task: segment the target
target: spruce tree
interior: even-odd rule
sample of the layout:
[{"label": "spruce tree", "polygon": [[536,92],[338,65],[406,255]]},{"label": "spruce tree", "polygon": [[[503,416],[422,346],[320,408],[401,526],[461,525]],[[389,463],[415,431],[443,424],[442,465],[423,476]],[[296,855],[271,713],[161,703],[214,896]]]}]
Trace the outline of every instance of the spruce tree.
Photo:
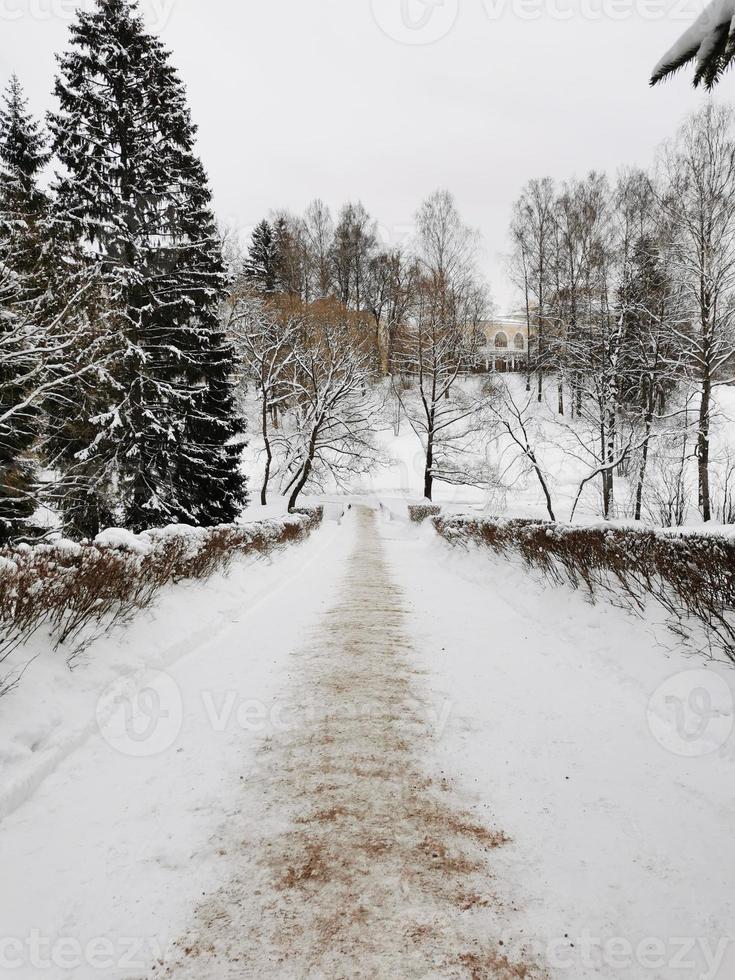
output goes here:
[{"label": "spruce tree", "polygon": [[49,287],[47,346],[51,353],[59,351],[61,356],[48,357],[45,374],[49,387],[44,400],[46,427],[43,442],[44,462],[57,477],[46,493],[62,516],[65,535],[76,538],[92,538],[103,528],[123,523],[124,514],[119,497],[116,464],[117,446],[110,432],[109,415],[125,396],[120,370],[124,340],[121,330],[115,330],[116,320],[122,317],[110,306],[105,278],[99,266],[84,255],[76,244],[63,236],[64,225],[51,226],[53,252],[58,262],[51,275]]},{"label": "spruce tree", "polygon": [[[224,288],[224,270],[206,175],[194,151],[195,133],[183,87],[161,42],[147,33],[135,4],[124,0],[98,0],[94,10],[80,13],[71,30],[71,49],[62,57],[55,89],[60,108],[50,119],[54,150],[64,169],[56,182],[57,216],[101,263],[109,331],[120,339],[120,351],[109,367],[108,404],[88,422],[98,428],[87,453],[112,453],[105,497],[116,500],[121,522],[135,531],[178,521],[209,526],[234,519],[246,496],[239,468],[239,441],[244,425],[235,412],[231,377],[233,356],[220,325],[219,310]],[[78,451],[67,465],[80,461]]]},{"label": "spruce tree", "polygon": [[41,413],[35,393],[41,384],[41,364],[42,300],[46,287],[42,228],[47,209],[46,197],[38,188],[38,177],[47,160],[43,136],[39,125],[30,114],[18,79],[13,76],[0,104],[0,541],[6,541],[26,531],[26,522],[36,509],[36,466],[32,451],[41,430]]},{"label": "spruce tree", "polygon": [[245,280],[257,291],[266,294],[275,293],[279,288],[279,250],[274,229],[267,220],[262,220],[253,231],[247,259],[244,266]]}]

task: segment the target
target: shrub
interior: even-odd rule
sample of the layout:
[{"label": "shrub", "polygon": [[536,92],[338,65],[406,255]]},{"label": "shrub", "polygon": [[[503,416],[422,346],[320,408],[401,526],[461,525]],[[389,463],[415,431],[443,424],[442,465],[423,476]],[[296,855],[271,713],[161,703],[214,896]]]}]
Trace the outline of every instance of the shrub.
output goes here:
[{"label": "shrub", "polygon": [[[150,605],[164,586],[186,580],[205,580],[216,572],[226,570],[238,556],[250,554],[266,555],[281,547],[306,538],[322,521],[320,510],[298,512],[283,519],[242,525],[228,525],[209,529],[175,526],[138,535],[116,529],[104,532],[93,542],[76,543],[65,541],[33,547],[22,546],[0,550],[0,664],[6,661],[14,650],[26,642],[41,628],[47,629],[55,646],[65,645],[70,661],[99,634]],[[0,679],[0,695],[9,691],[13,681]]]},{"label": "shrub", "polygon": [[419,505],[412,505],[408,508],[410,520],[414,523],[421,523],[430,518],[438,517],[441,513],[441,509],[439,506],[424,504]]},{"label": "shrub", "polygon": [[580,527],[533,520],[481,520],[434,518],[434,525],[440,535],[452,544],[475,543],[506,557],[519,556],[528,568],[534,569],[557,584],[567,583],[575,588],[584,588],[592,598],[602,591],[636,611],[642,611],[649,596],[654,597],[669,614],[671,628],[684,639],[691,638],[693,621],[703,627],[710,651],[719,650],[735,663],[735,540],[720,535],[606,526]]}]

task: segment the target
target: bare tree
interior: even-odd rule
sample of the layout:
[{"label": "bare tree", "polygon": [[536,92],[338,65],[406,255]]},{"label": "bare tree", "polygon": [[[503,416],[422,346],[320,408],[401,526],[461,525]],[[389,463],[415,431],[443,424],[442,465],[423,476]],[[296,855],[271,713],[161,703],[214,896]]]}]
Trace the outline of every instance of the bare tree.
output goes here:
[{"label": "bare tree", "polygon": [[691,327],[676,329],[691,377],[699,391],[699,411],[697,427],[698,490],[700,512],[705,521],[711,520],[710,449],[713,392],[716,387],[731,380],[735,343],[734,325],[735,255],[735,143],[733,137],[733,115],[730,109],[709,104],[688,119],[673,142],[666,149],[663,161],[664,188],[659,200],[671,230],[669,257],[691,313]]},{"label": "bare tree", "polygon": [[[523,216],[515,207],[511,227],[511,233],[512,251],[510,257],[509,267],[511,278],[522,291],[527,330],[530,345],[532,322],[532,312],[530,254],[531,245],[530,238],[530,233]],[[531,365],[529,349],[526,366],[526,388],[529,393],[531,389]]]},{"label": "bare tree", "polygon": [[283,210],[275,213],[272,224],[275,259],[275,271],[277,283],[277,291],[302,299],[308,303],[312,297],[312,279],[311,272],[312,260],[307,232],[303,219],[287,211]]},{"label": "bare tree", "polygon": [[493,391],[492,396],[487,403],[488,409],[519,455],[526,463],[537,479],[543,493],[548,514],[551,521],[556,521],[549,479],[540,459],[532,432],[535,420],[531,408],[532,398],[527,398],[524,403],[517,401],[508,387],[504,387],[501,391]]},{"label": "bare tree", "polygon": [[382,413],[382,402],[369,383],[374,351],[360,347],[360,319],[335,301],[321,301],[307,311],[305,327],[301,340],[294,348],[289,385],[294,407],[290,414],[288,431],[284,425],[276,439],[284,459],[285,489],[289,496],[289,510],[293,510],[303,490],[311,483],[323,487],[326,480],[331,479],[337,486],[344,487],[358,475],[369,470],[378,459],[374,439],[376,423]]},{"label": "bare tree", "polygon": [[453,390],[460,375],[465,350],[462,345],[463,338],[454,328],[445,326],[431,311],[431,303],[425,299],[420,301],[419,322],[406,327],[402,333],[396,356],[403,375],[407,375],[416,386],[416,391],[396,389],[403,411],[421,442],[424,455],[424,496],[432,501],[435,479],[457,482],[456,476],[460,469],[453,457],[452,448],[457,448],[468,434],[461,424],[478,415],[481,403],[475,398],[464,398],[462,392]]},{"label": "bare tree", "polygon": [[667,407],[682,376],[680,350],[673,328],[676,323],[682,324],[681,291],[672,278],[665,253],[668,231],[649,176],[641,171],[623,171],[619,176],[614,199],[614,213],[618,230],[617,252],[618,278],[616,305],[616,315],[621,328],[618,373],[618,411],[635,421],[643,434],[643,442],[636,459],[634,518],[641,521],[652,439],[663,437],[662,423],[670,424],[673,413],[667,413]]},{"label": "bare tree", "polygon": [[308,249],[311,286],[309,298],[322,299],[328,296],[332,288],[331,255],[334,237],[334,223],[329,208],[319,199],[314,199],[307,208],[304,218],[304,232]]},{"label": "bare tree", "polygon": [[552,278],[556,193],[554,183],[549,177],[528,181],[514,207],[511,234],[514,245],[514,266],[519,270],[524,294],[529,340],[528,364],[530,372],[531,362],[530,347],[532,338],[535,332],[536,345],[537,399],[542,402],[544,375],[547,365],[547,301],[552,289]]},{"label": "bare tree", "polygon": [[453,195],[444,189],[433,193],[423,202],[416,216],[417,242],[420,261],[425,271],[444,283],[457,295],[477,280],[476,262],[479,245],[479,232],[464,224],[460,215]]},{"label": "bare tree", "polygon": [[303,325],[303,317],[248,293],[231,298],[227,326],[238,359],[244,366],[246,379],[254,385],[260,401],[260,423],[265,455],[265,467],[260,497],[262,506],[266,505],[274,457],[270,428],[277,425],[278,413],[294,396],[291,378],[296,359],[296,350]]},{"label": "bare tree", "polygon": [[344,305],[359,312],[365,309],[367,297],[367,286],[369,275],[369,265],[377,247],[376,224],[361,203],[347,203],[342,209],[334,233],[331,254],[333,280],[337,296]]},{"label": "bare tree", "polygon": [[452,195],[440,190],[424,201],[417,215],[418,256],[420,272],[414,316],[402,331],[396,357],[402,372],[416,382],[418,393],[416,400],[400,392],[404,410],[424,449],[424,496],[431,501],[435,479],[458,483],[465,468],[457,465],[456,454],[468,434],[467,423],[479,414],[484,398],[454,386],[470,359],[476,327],[487,303],[487,295],[476,269],[477,232],[463,224]]},{"label": "bare tree", "polygon": [[368,278],[366,290],[366,303],[375,322],[380,374],[386,377],[390,372],[395,338],[399,330],[407,321],[415,306],[419,270],[417,262],[397,248],[380,252],[371,259],[368,268]]},{"label": "bare tree", "polygon": [[[553,252],[554,280],[553,315],[555,326],[553,357],[558,379],[558,413],[563,416],[565,411],[564,387],[565,369],[569,367],[570,343],[578,338],[578,330],[587,297],[586,289],[591,277],[588,268],[590,261],[590,214],[587,204],[588,189],[582,181],[566,182],[556,202],[554,227]],[[578,378],[574,371],[567,370],[566,375],[572,389],[571,412],[572,418],[579,403]],[[597,176],[593,174],[587,179],[590,184]]]}]

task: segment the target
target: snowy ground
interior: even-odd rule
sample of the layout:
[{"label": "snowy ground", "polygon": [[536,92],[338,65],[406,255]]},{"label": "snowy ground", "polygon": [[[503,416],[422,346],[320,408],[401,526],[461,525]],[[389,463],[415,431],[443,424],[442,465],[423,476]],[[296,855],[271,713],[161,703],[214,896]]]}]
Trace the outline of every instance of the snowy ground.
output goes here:
[{"label": "snowy ground", "polygon": [[[513,566],[449,547],[407,523],[402,505],[386,499],[375,513],[354,507],[341,525],[331,521],[306,544],[277,557],[272,566],[241,566],[228,579],[174,591],[105,655],[137,662],[149,639],[157,672],[137,675],[141,693],[123,701],[99,734],[91,729],[14,795],[0,829],[0,976],[135,980],[163,975],[204,980],[232,977],[567,977],[729,979],[735,975],[733,791],[735,674],[671,650],[666,632],[606,605],[591,609],[575,592],[544,589]],[[92,663],[64,685],[36,690],[45,714],[69,701],[71,681],[88,691],[78,709],[94,716]],[[24,762],[8,751],[24,721],[11,696],[0,708],[4,771],[20,773]],[[29,724],[40,715],[26,702]]]},{"label": "snowy ground", "polygon": [[[519,456],[517,448],[494,426],[491,413],[477,421],[474,433],[465,444],[467,466],[474,470],[484,463],[496,484],[481,486],[434,483],[434,500],[449,511],[481,510],[497,516],[549,518],[545,499],[537,478]],[[495,385],[506,386],[518,406],[528,406],[528,431],[534,451],[547,478],[557,519],[568,522],[582,480],[596,468],[583,445],[596,445],[600,434],[588,423],[558,417],[556,383],[552,377],[546,383],[543,402],[539,405],[535,393],[527,394],[524,374],[500,374],[492,376]],[[418,502],[423,496],[425,458],[420,438],[403,416],[396,432],[393,426],[396,410],[388,387],[386,417],[376,420],[376,438],[382,462],[369,472],[354,479],[350,491],[364,494],[397,496]],[[735,480],[735,385],[715,388],[711,440],[712,492],[716,519],[727,486],[731,499]],[[656,437],[652,441],[643,514],[644,521],[656,527],[662,523],[657,501],[679,465],[680,444]],[[697,482],[694,436],[691,430],[688,438],[684,482],[689,500],[685,520],[687,526],[703,526],[697,508]],[[616,476],[615,520],[631,522],[634,512],[635,480],[639,465],[637,459],[631,468],[632,477]],[[574,516],[577,524],[598,520],[602,512],[599,478],[586,485]],[[260,433],[252,431],[245,463],[254,489],[260,485],[264,458]],[[490,375],[459,379],[457,389],[478,394]],[[270,499],[278,502],[278,479],[271,488]],[[250,416],[257,417],[256,402],[249,402]],[[691,427],[696,413],[693,401],[689,415]],[[666,425],[675,430],[674,420]],[[326,486],[328,493],[338,488]]]},{"label": "snowy ground", "polygon": [[514,845],[497,853],[496,879],[515,885],[525,913],[505,938],[506,947],[523,936],[544,956],[552,976],[628,978],[735,977],[735,907],[730,870],[735,864],[732,816],[735,811],[734,671],[684,658],[652,615],[647,625],[606,604],[591,608],[579,593],[542,587],[521,570],[484,554],[450,553],[443,544],[429,539],[407,540],[403,528],[394,530],[389,555],[400,581],[414,575],[417,561],[433,564],[416,591],[412,630],[434,682],[435,697],[445,697],[453,712],[444,737],[435,744],[440,767],[474,789],[474,797],[513,838]]}]

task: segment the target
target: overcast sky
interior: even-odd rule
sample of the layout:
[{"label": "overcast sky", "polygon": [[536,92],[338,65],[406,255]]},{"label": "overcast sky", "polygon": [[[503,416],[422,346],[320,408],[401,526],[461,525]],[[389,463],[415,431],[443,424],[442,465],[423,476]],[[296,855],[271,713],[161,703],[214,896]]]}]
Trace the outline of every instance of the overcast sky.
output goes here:
[{"label": "overcast sky", "polygon": [[[704,101],[684,74],[654,91],[647,87],[648,74],[661,54],[702,8],[699,0],[142,0],[141,6],[151,27],[162,36],[187,84],[200,136],[200,151],[211,178],[219,218],[246,231],[274,207],[302,210],[317,195],[336,209],[345,199],[360,199],[379,221],[384,238],[393,241],[405,236],[419,201],[438,186],[454,191],[466,221],[480,228],[484,241],[484,265],[500,308],[513,302],[503,263],[511,204],[523,183],[532,176],[580,176],[592,168],[614,171],[622,164],[650,164],[658,143],[673,132],[684,114]],[[55,52],[63,48],[76,3],[72,0],[0,0],[0,74],[19,73],[37,113],[50,107]],[[724,77],[719,98],[735,95],[735,75]]]}]

